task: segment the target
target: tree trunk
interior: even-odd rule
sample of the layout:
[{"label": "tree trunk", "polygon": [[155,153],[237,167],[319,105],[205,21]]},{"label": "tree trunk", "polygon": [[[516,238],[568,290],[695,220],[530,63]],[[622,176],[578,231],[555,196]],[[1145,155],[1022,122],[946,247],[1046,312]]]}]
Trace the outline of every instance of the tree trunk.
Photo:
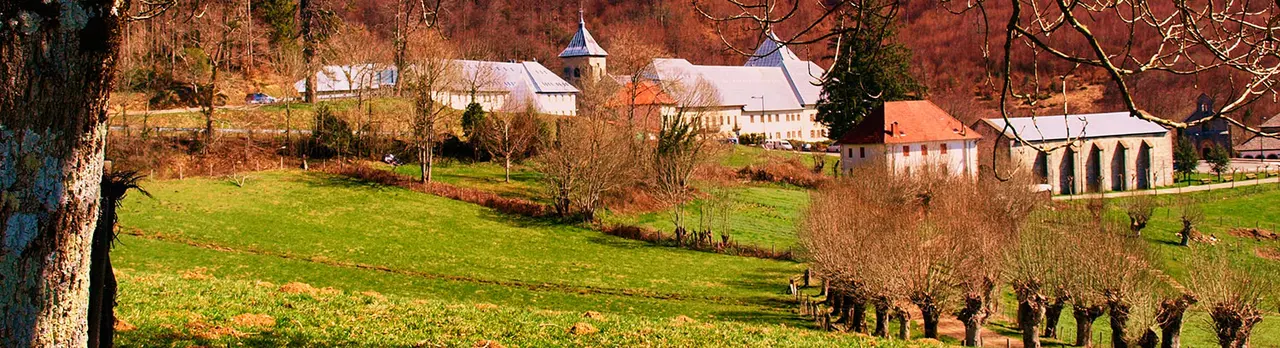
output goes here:
[{"label": "tree trunk", "polygon": [[1187,309],[1197,301],[1196,297],[1189,295],[1184,295],[1176,299],[1162,301],[1156,317],[1158,323],[1161,329],[1161,348],[1180,348],[1180,335],[1182,330],[1184,315]]},{"label": "tree trunk", "polygon": [[913,301],[921,312],[922,318],[924,336],[925,338],[936,339],[938,338],[938,328],[940,312],[937,306],[929,296],[923,296]]},{"label": "tree trunk", "polygon": [[887,338],[889,337],[888,330],[888,324],[890,308],[887,301],[880,300],[876,300],[874,305],[875,327],[871,336]]},{"label": "tree trunk", "polygon": [[316,63],[316,46],[318,45],[314,31],[313,23],[315,15],[315,4],[310,0],[299,0],[298,4],[300,20],[300,35],[302,38],[302,56],[307,75],[305,79],[304,102],[308,103],[312,103],[316,102],[317,96],[315,77],[317,73],[318,67]]},{"label": "tree trunk", "polygon": [[909,340],[911,336],[910,335],[910,325],[911,321],[905,309],[901,308],[896,308],[895,310],[896,314],[895,315],[899,323],[898,338],[904,340]]},{"label": "tree trunk", "polygon": [[1181,237],[1180,246],[1189,246],[1191,235],[1193,229],[1193,225],[1191,221],[1182,220],[1183,227],[1181,231]]},{"label": "tree trunk", "polygon": [[512,156],[508,155],[504,157],[504,182],[510,183],[510,173],[511,157]]},{"label": "tree trunk", "polygon": [[115,60],[128,1],[0,2],[0,73],[0,169],[0,282],[0,347],[85,347],[89,340],[87,326],[92,233],[96,226],[107,122],[107,103],[115,68]]},{"label": "tree trunk", "polygon": [[1022,333],[1024,348],[1041,348],[1039,330],[1039,325],[1045,313],[1045,307],[1043,297],[1036,296],[1033,298],[1023,299],[1019,301],[1018,310],[1018,320]]},{"label": "tree trunk", "polygon": [[849,313],[847,309],[846,301],[848,297],[844,295],[844,291],[835,291],[830,298],[832,302],[832,310],[838,316],[834,323],[840,324],[847,323],[849,317]]},{"label": "tree trunk", "polygon": [[1058,339],[1057,330],[1058,324],[1060,320],[1062,311],[1064,310],[1068,298],[1064,297],[1058,297],[1046,307],[1045,330],[1042,337]]},{"label": "tree trunk", "polygon": [[1111,336],[1114,348],[1126,348],[1130,345],[1124,340],[1127,335],[1127,325],[1129,314],[1129,306],[1121,302],[1113,302],[1109,304],[1110,309],[1108,312],[1110,320]]},{"label": "tree trunk", "polygon": [[850,327],[852,331],[860,333],[867,333],[866,316],[866,300],[859,297],[851,297],[846,300],[850,308]]},{"label": "tree trunk", "polygon": [[[100,204],[100,213],[97,220],[97,225],[93,235],[90,268],[88,331],[89,338],[88,347],[92,348],[103,347],[111,347],[110,342],[114,332],[113,328],[114,320],[114,294],[108,294],[108,279],[114,280],[114,273],[110,265],[110,251],[111,243],[114,238],[114,226],[113,221],[115,220],[114,205],[110,197],[106,197],[104,188],[104,195]],[[103,337],[107,343],[103,345]]]},{"label": "tree trunk", "polygon": [[986,315],[985,308],[985,298],[984,294],[966,293],[964,307],[958,312],[957,317],[965,326],[965,336],[963,341],[963,345],[973,347],[979,347],[983,344],[981,338],[980,330]]},{"label": "tree trunk", "polygon": [[1159,344],[1160,341],[1155,331],[1151,329],[1146,329],[1143,335],[1139,339],[1136,343],[1137,346],[1141,348],[1156,348]]},{"label": "tree trunk", "polygon": [[1092,346],[1093,330],[1093,325],[1096,320],[1105,313],[1105,308],[1100,305],[1094,305],[1084,306],[1077,304],[1073,306],[1073,315],[1075,319],[1077,328],[1076,331],[1076,346],[1085,347]]},{"label": "tree trunk", "polygon": [[420,166],[420,183],[425,184],[429,182],[428,174],[429,172],[427,156],[427,150],[424,148],[418,148],[418,159]]}]

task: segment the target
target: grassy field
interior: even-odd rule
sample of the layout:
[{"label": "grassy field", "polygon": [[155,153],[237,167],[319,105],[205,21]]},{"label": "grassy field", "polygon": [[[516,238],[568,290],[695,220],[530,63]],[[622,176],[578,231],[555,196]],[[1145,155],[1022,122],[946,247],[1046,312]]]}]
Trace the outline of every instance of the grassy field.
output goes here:
[{"label": "grassy field", "polygon": [[[732,240],[744,244],[784,249],[797,247],[797,225],[809,203],[809,190],[781,184],[745,184],[743,185],[720,188],[729,201],[729,214],[728,223]],[[672,212],[668,210],[641,214],[609,216],[606,219],[648,227],[667,232],[673,231]],[[709,197],[702,197],[685,207],[687,219],[696,226],[700,207],[706,204]],[[712,188],[704,187],[702,192],[709,192]]]},{"label": "grassy field", "polygon": [[[190,274],[181,275],[120,269],[121,279],[127,290],[123,295],[120,309],[132,329],[120,333],[117,343],[123,346],[246,346],[265,347],[298,346],[465,347],[496,343],[506,346],[791,346],[905,347],[901,342],[870,342],[855,335],[828,333],[782,325],[772,325],[619,313],[588,314],[578,311],[530,309],[515,306],[423,299],[365,291],[361,292],[309,287],[297,283],[281,284]],[[573,327],[585,328],[584,324],[591,328],[584,331],[570,331]]]},{"label": "grassy field", "polygon": [[[308,130],[312,128],[314,110],[319,104],[297,103],[266,105],[241,105],[218,109],[214,115],[215,127],[223,128],[272,129],[284,129],[290,127],[295,130]],[[143,115],[145,111],[136,107],[129,110],[129,115],[120,115],[119,110],[109,113],[109,124],[114,127],[129,126],[136,132],[140,132],[145,122],[146,127],[184,128],[203,128],[205,124],[204,116],[196,111],[171,112]],[[404,110],[411,110],[406,101],[392,98],[373,98],[366,101],[360,110],[356,110],[357,104],[354,99],[346,99],[322,102],[340,115],[347,115],[348,120],[354,124],[358,116],[360,122],[365,122],[371,110],[376,122],[383,124],[391,124],[398,120],[406,120]]]},{"label": "grassy field", "polygon": [[[826,334],[780,327],[812,325],[793,314],[785,289],[786,279],[803,271],[802,264],[728,256],[652,246],[574,227],[501,215],[474,205],[390,187],[382,187],[321,174],[281,171],[254,173],[244,187],[214,179],[148,182],[146,186],[155,198],[133,195],[120,211],[123,236],[114,255],[122,272],[122,318],[139,328],[122,334],[122,340],[148,346],[156,342],[231,342],[273,346],[283,342],[306,345],[351,344],[375,337],[392,346],[431,336],[429,331],[401,336],[385,334],[396,327],[440,326],[447,344],[485,338],[534,343],[604,345],[659,339],[677,345],[702,335],[735,335],[715,343],[800,344],[806,340],[826,340]],[[223,335],[213,340],[194,332],[220,325],[240,311],[265,311],[276,319],[276,330],[265,334]],[[587,339],[556,334],[584,311],[599,311],[620,321],[595,325],[611,333]],[[276,291],[272,286],[293,282],[334,289],[344,295],[313,303]],[[393,300],[385,306],[403,306],[405,311],[367,312],[368,301],[354,295],[368,290]],[[682,315],[710,324],[698,329],[667,325],[671,318]],[[448,321],[447,325],[430,325],[419,316]],[[371,323],[412,320],[385,328]],[[469,309],[492,306],[500,309],[494,313]],[[541,322],[559,323],[542,330]],[[440,317],[452,313],[459,318]]]},{"label": "grassy field", "polygon": [[[542,175],[528,166],[520,164],[513,164],[511,170],[511,182],[504,182],[504,170],[501,165],[488,162],[474,163],[466,163],[454,160],[436,162],[432,170],[432,176],[433,180],[462,187],[473,188],[492,192],[505,197],[522,199],[549,204],[550,200],[545,189],[540,182]],[[394,172],[416,178],[421,175],[420,167],[416,163],[395,168]]]},{"label": "grassy field", "polygon": [[[794,159],[798,160],[806,166],[811,167],[814,163],[814,153],[791,151],[771,150],[767,150],[760,147],[752,146],[734,145],[730,150],[723,153],[718,161],[721,165],[732,168],[740,168],[748,165],[759,164],[772,160],[787,159]],[[830,168],[834,167],[839,160],[840,157],[821,153],[823,161],[826,161],[824,174],[830,175]]]}]

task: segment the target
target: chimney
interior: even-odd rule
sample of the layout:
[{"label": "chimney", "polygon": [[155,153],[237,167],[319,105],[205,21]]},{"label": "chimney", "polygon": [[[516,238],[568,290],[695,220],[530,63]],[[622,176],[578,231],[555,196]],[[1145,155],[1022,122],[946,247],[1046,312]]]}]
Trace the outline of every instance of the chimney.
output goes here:
[{"label": "chimney", "polygon": [[897,123],[896,121],[891,123],[890,127],[890,131],[891,137],[897,137],[898,135],[898,121]]}]

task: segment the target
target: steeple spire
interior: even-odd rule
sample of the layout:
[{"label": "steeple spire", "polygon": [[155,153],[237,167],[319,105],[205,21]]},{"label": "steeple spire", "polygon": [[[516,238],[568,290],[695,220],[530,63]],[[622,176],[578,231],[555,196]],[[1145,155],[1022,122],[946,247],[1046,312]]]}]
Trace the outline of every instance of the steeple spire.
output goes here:
[{"label": "steeple spire", "polygon": [[563,58],[588,56],[589,57],[603,57],[607,56],[607,52],[600,46],[585,27],[585,11],[580,7],[579,27],[569,44],[561,53],[559,57]]},{"label": "steeple spire", "polygon": [[750,57],[744,66],[780,66],[787,61],[798,61],[800,60],[796,54],[790,50],[774,32],[768,31],[765,38],[758,47],[751,58]]}]

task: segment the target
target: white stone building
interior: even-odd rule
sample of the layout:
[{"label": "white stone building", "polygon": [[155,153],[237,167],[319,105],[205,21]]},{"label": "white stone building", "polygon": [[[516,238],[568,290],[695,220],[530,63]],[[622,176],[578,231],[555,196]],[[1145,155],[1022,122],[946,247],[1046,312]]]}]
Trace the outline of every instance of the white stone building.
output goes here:
[{"label": "white stone building", "polygon": [[906,173],[923,170],[927,167],[941,169],[952,175],[976,178],[978,165],[977,144],[981,136],[931,102],[927,101],[897,101],[887,103],[876,109],[854,128],[839,139],[841,163],[841,168],[847,172],[867,163],[882,163],[892,168],[895,173]]},{"label": "white stone building", "polygon": [[[1263,136],[1255,135],[1250,139],[1234,148],[1242,158],[1261,159],[1268,159],[1273,160],[1280,159],[1280,139]],[[1280,132],[1280,116],[1274,116],[1261,125],[1261,131],[1268,133],[1275,133]]]},{"label": "white stone building", "polygon": [[[1046,116],[1003,119],[986,119],[976,123],[975,127],[984,137],[980,153],[983,165],[1010,165],[1016,170],[1028,170],[1043,183],[1053,187],[1052,191],[1057,194],[1069,194],[1155,188],[1172,184],[1174,176],[1172,155],[1173,133],[1158,124],[1133,117],[1127,112]],[[1055,150],[1046,153],[1015,140],[1014,132],[1028,143]],[[999,161],[993,161],[992,155],[998,156]],[[1007,168],[995,168],[1005,173]]]},{"label": "white stone building", "polygon": [[[755,133],[764,135],[769,139],[781,139],[811,141],[827,140],[826,128],[815,121],[817,113],[816,105],[821,95],[821,87],[817,85],[825,71],[813,62],[802,60],[771,33],[744,66],[726,66],[696,65],[684,59],[672,58],[655,59],[642,77],[666,89],[694,90],[696,85],[710,85],[716,92],[718,97],[713,105],[682,105],[701,109],[687,114],[695,114],[704,127],[714,129],[729,137]],[[607,76],[607,52],[596,42],[580,18],[578,31],[560,55],[564,62],[564,70],[561,76],[575,84],[583,78]],[[667,90],[678,104],[694,98],[681,98],[681,91]],[[664,117],[672,115],[677,108],[664,108]]]}]

